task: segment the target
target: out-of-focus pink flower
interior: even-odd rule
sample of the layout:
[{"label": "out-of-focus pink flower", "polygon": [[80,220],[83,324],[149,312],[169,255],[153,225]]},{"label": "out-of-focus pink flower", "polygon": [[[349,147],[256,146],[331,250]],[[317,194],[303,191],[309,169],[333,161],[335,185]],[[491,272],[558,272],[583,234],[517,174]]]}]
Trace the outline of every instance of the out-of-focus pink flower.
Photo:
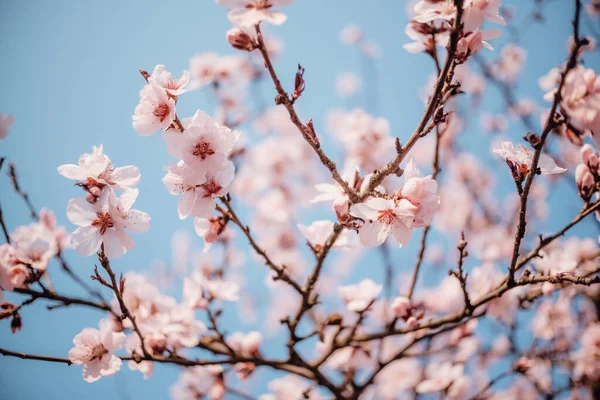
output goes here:
[{"label": "out-of-focus pink flower", "polygon": [[175,101],[162,86],[151,84],[147,84],[140,92],[140,104],[135,108],[134,112],[132,125],[138,134],[145,136],[151,135],[160,130],[167,131],[175,119]]},{"label": "out-of-focus pink flower", "polygon": [[587,165],[583,164],[579,164],[576,168],[575,175],[575,179],[577,188],[580,195],[583,199],[589,199],[593,193],[593,191],[595,184],[595,180]]},{"label": "out-of-focus pink flower", "polygon": [[361,87],[361,83],[360,79],[356,73],[352,72],[343,72],[338,75],[335,80],[334,84],[336,93],[341,97],[350,97],[356,94]]},{"label": "out-of-focus pink flower", "polygon": [[369,279],[365,279],[359,283],[354,285],[343,286],[339,288],[339,292],[342,299],[346,304],[349,310],[355,312],[363,312],[382,290],[382,286]]},{"label": "out-of-focus pink flower", "polygon": [[308,400],[322,400],[326,399],[315,390],[311,390],[311,386],[310,383],[295,375],[289,374],[281,378],[278,378],[271,381],[267,384],[269,391],[273,394],[269,394],[260,396],[260,400],[281,400],[302,399],[306,399],[305,395],[308,391]]},{"label": "out-of-focus pink flower", "polygon": [[404,318],[408,316],[411,305],[410,299],[401,296],[394,298],[390,306],[390,307],[395,316],[399,318]]},{"label": "out-of-focus pink flower", "polygon": [[[315,251],[320,251],[329,237],[333,232],[335,223],[333,221],[325,220],[320,220],[318,221],[314,221],[309,227],[301,224],[297,224],[298,229],[310,244]],[[346,248],[351,246],[350,237],[351,232],[347,230],[343,230],[334,243],[332,247],[337,248]]]},{"label": "out-of-focus pink flower", "polygon": [[228,345],[233,349],[244,357],[256,357],[259,353],[259,349],[262,343],[263,338],[260,332],[256,331],[252,331],[246,334],[240,332],[236,332],[232,334],[227,340]]},{"label": "out-of-focus pink flower", "polygon": [[187,400],[205,397],[210,400],[220,400],[224,398],[225,394],[225,388],[223,378],[224,371],[222,367],[218,365],[212,365],[210,366],[198,366],[185,369],[181,374],[177,383],[171,387],[171,397],[175,400]]},{"label": "out-of-focus pink flower", "polygon": [[15,288],[22,288],[26,286],[25,283],[30,276],[30,271],[25,264],[19,262],[16,256],[14,245],[6,243],[1,245],[0,246],[0,289],[7,291],[11,291]]},{"label": "out-of-focus pink flower", "polygon": [[[600,97],[600,78],[593,69],[586,69],[583,65],[578,65],[570,71],[565,78],[561,93],[561,105],[568,116],[570,124],[583,131],[590,130],[596,143],[600,143]],[[549,76],[540,82],[544,89],[548,90],[554,86],[544,97],[548,101],[552,101],[557,90],[556,85],[558,84],[557,71],[552,70]]]},{"label": "out-of-focus pink flower", "polygon": [[352,24],[346,26],[340,31],[339,36],[339,40],[343,43],[348,45],[352,45],[357,43],[362,40],[364,35],[362,29],[357,25]]},{"label": "out-of-focus pink flower", "polygon": [[142,233],[150,229],[150,215],[131,208],[138,195],[138,189],[128,189],[118,199],[112,191],[104,191],[98,202],[91,204],[83,198],[70,199],[66,214],[72,223],[79,226],[72,235],[71,244],[82,256],[89,256],[95,253],[103,243],[106,255],[110,258],[118,258],[125,254],[128,249],[133,249],[135,245],[132,239],[126,231],[126,229],[133,233]]},{"label": "out-of-focus pink flower", "polygon": [[261,21],[265,21],[275,25],[280,25],[286,21],[286,15],[279,11],[272,10],[272,7],[283,7],[292,4],[296,0],[216,0],[216,3],[224,7],[231,9],[227,15],[229,20],[233,23],[240,26],[246,26],[250,27],[260,23]]},{"label": "out-of-focus pink flower", "polygon": [[154,70],[148,79],[148,83],[154,85],[162,87],[172,96],[179,96],[187,91],[186,86],[190,80],[190,72],[184,70],[180,78],[176,79],[172,78],[172,74],[168,71],[164,65],[160,64],[155,66]]},{"label": "out-of-focus pink flower", "polygon": [[111,324],[104,321],[100,325],[100,329],[86,328],[73,339],[74,346],[69,352],[69,359],[75,364],[80,365],[84,365],[83,372],[83,379],[88,382],[94,382],[98,380],[103,376],[110,376],[119,371],[122,363],[121,359],[115,355],[109,352],[118,350],[123,346],[125,339],[125,334],[121,332],[113,332],[111,329]]},{"label": "out-of-focus pink flower", "polygon": [[454,365],[448,361],[442,364],[435,364],[431,363],[427,365],[426,372],[427,378],[419,383],[416,388],[416,393],[429,393],[442,391],[447,389],[463,376],[464,366],[461,364]]},{"label": "out-of-focus pink flower", "polygon": [[5,139],[8,135],[8,131],[11,126],[14,122],[14,118],[12,115],[4,113],[0,113],[0,139]]},{"label": "out-of-focus pink flower", "polygon": [[574,373],[577,378],[582,377],[586,377],[591,380],[595,380],[600,379],[600,323],[596,322],[588,326],[583,333],[581,337],[581,348],[573,356],[575,363],[575,369]]},{"label": "out-of-focus pink flower", "polygon": [[364,224],[359,231],[359,237],[363,246],[371,247],[378,246],[385,242],[389,234],[393,235],[401,247],[408,243],[412,234],[413,221],[419,208],[406,199],[402,199],[398,201],[379,198],[370,198],[366,202],[352,205],[350,209],[350,214],[364,220]]}]

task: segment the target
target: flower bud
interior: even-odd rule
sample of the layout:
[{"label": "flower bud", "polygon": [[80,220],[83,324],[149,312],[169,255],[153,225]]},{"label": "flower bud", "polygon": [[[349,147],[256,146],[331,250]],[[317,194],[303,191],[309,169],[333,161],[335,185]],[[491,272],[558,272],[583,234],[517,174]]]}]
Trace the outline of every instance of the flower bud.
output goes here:
[{"label": "flower bud", "polygon": [[576,169],[575,175],[576,185],[580,196],[585,200],[589,199],[593,193],[593,189],[595,182],[594,178],[587,166],[583,164],[579,164]]},{"label": "flower bud", "polygon": [[229,30],[226,34],[227,39],[230,44],[236,49],[250,52],[256,49],[257,45],[250,35],[245,32],[239,28],[234,28]]},{"label": "flower bud", "polygon": [[407,318],[410,314],[410,307],[411,307],[409,298],[404,297],[396,297],[391,304],[391,308],[395,316],[399,318]]}]

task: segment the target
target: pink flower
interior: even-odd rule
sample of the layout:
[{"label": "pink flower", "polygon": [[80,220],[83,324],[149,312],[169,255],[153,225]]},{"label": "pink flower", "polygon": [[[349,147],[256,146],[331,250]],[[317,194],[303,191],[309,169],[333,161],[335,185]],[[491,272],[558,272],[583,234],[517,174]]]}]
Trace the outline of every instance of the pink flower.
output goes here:
[{"label": "pink flower", "polygon": [[165,168],[168,172],[163,180],[169,192],[174,195],[182,194],[178,206],[178,212],[180,219],[184,219],[189,216],[205,218],[210,218],[215,208],[215,199],[228,193],[230,185],[234,178],[234,166],[231,161],[221,158],[221,166],[216,167],[211,164],[204,177],[201,169],[194,168],[181,161],[176,165]]},{"label": "pink flower", "polygon": [[403,318],[407,317],[410,313],[411,303],[410,299],[401,296],[395,298],[391,303],[390,307],[395,316],[399,318]]},{"label": "pink flower", "polygon": [[171,389],[171,397],[175,400],[187,400],[201,398],[205,397],[210,400],[220,400],[224,398],[225,394],[225,389],[223,379],[224,372],[222,367],[218,365],[210,366],[198,366],[185,369],[181,374],[178,381]]},{"label": "pink flower", "polygon": [[575,369],[574,373],[576,377],[580,377],[584,376],[591,380],[595,380],[600,379],[600,323],[596,322],[588,326],[583,333],[581,337],[581,349],[574,354],[575,364]]},{"label": "pink flower", "polygon": [[97,146],[93,146],[91,154],[84,154],[79,157],[78,165],[70,164],[62,165],[58,167],[58,172],[63,176],[69,179],[80,181],[79,185],[83,187],[91,193],[94,192],[93,186],[101,190],[106,186],[124,190],[135,186],[140,182],[141,176],[139,169],[134,166],[115,167],[108,156],[103,153],[103,145]]},{"label": "pink flower", "polygon": [[583,199],[589,199],[594,191],[595,184],[595,180],[587,165],[583,164],[579,164],[576,168],[575,175],[575,179],[577,188],[580,195]]},{"label": "pink flower", "polygon": [[[600,142],[598,135],[600,135],[600,78],[593,69],[586,69],[583,65],[578,65],[567,74],[562,89],[561,105],[570,119],[569,122],[579,129],[591,131],[596,142]],[[552,72],[552,76],[540,82],[548,89],[552,82],[551,78],[556,76],[556,72]],[[544,97],[547,101],[553,101],[557,87],[546,94]]]},{"label": "pink flower", "polygon": [[273,394],[264,395],[260,396],[260,400],[281,400],[306,399],[305,393],[308,393],[308,400],[322,400],[326,397],[321,396],[312,388],[310,383],[295,375],[289,374],[280,378],[274,379],[268,383],[268,389]]},{"label": "pink flower", "polygon": [[431,175],[422,178],[412,156],[406,165],[404,174],[405,182],[399,193],[401,198],[409,200],[417,209],[414,216],[412,226],[417,227],[421,227],[429,225],[433,218],[434,213],[439,209],[440,203],[440,199],[437,193],[438,185]]},{"label": "pink flower", "polygon": [[252,331],[246,334],[240,332],[236,332],[232,334],[227,340],[228,345],[242,356],[250,358],[259,355],[259,349],[262,343],[262,334],[256,331]]},{"label": "pink flower", "polygon": [[457,59],[463,62],[470,56],[476,53],[484,47],[493,51],[493,47],[484,40],[494,39],[500,36],[501,32],[498,30],[486,30],[484,31],[476,31],[468,33],[460,39],[457,45],[456,56]]},{"label": "pink flower", "polygon": [[369,198],[366,202],[352,205],[350,209],[350,214],[365,221],[359,232],[359,237],[363,246],[372,247],[381,245],[387,238],[390,233],[395,237],[401,247],[405,245],[409,242],[412,232],[413,221],[419,208],[406,199],[396,200],[391,200],[380,198]]},{"label": "pink flower", "polygon": [[481,27],[485,19],[500,25],[506,25],[506,22],[500,14],[501,2],[500,0],[466,0],[464,5],[465,13],[463,22],[465,31],[470,32],[476,30]]},{"label": "pink flower", "polygon": [[[513,175],[520,176],[523,180],[529,172],[533,158],[533,153],[521,145],[516,147],[510,142],[503,142],[501,148],[492,150],[493,152],[501,156],[507,163],[513,172]],[[543,153],[539,158],[538,167],[542,174],[557,174],[565,172],[565,168],[558,167],[553,159]]]},{"label": "pink flower", "polygon": [[5,139],[8,135],[8,131],[10,127],[14,122],[14,118],[12,115],[4,113],[0,113],[0,139]]},{"label": "pink flower", "polygon": [[346,304],[349,310],[355,312],[363,312],[382,290],[382,286],[369,279],[364,279],[359,284],[353,285],[343,286],[339,288],[339,292],[342,299]]},{"label": "pink flower", "polygon": [[196,217],[198,218],[194,218],[194,227],[196,234],[204,239],[205,245],[203,251],[206,252],[209,250],[213,243],[217,241],[224,228],[222,222],[222,218],[217,217],[207,218],[200,218]]},{"label": "pink flower", "polygon": [[[322,220],[318,221],[314,221],[309,227],[301,224],[297,224],[298,229],[311,245],[314,250],[319,251],[322,249],[326,241],[333,232],[335,223],[328,220]],[[343,230],[334,243],[332,247],[339,248],[349,247],[350,232],[346,230]]]},{"label": "pink flower", "polygon": [[449,361],[442,364],[427,364],[426,373],[427,378],[418,384],[416,388],[416,393],[429,393],[442,391],[447,389],[455,382],[459,380],[463,375],[464,366],[461,364],[452,365]]},{"label": "pink flower", "polygon": [[341,97],[350,97],[356,94],[361,87],[361,83],[360,79],[356,73],[352,72],[342,72],[336,78],[334,84],[336,93]]},{"label": "pink flower", "polygon": [[[433,26],[430,24],[425,24],[412,20],[407,25],[405,30],[406,35],[414,41],[403,45],[403,48],[410,53],[417,53],[429,51],[433,51],[433,46],[443,46],[447,45],[449,32],[447,24],[437,23]],[[435,44],[433,41],[433,34],[435,31]]]},{"label": "pink flower", "polygon": [[414,6],[415,15],[414,20],[420,23],[427,23],[438,19],[442,19],[449,22],[455,19],[456,13],[456,7],[453,0],[422,0]]},{"label": "pink flower", "polygon": [[240,26],[252,26],[258,24],[262,21],[265,21],[275,25],[280,25],[286,21],[287,17],[281,12],[270,9],[275,6],[283,7],[292,4],[296,0],[216,0],[216,3],[231,10],[227,15],[229,20],[233,23]]},{"label": "pink flower", "polygon": [[190,75],[189,71],[183,71],[182,76],[177,79],[173,79],[171,73],[167,71],[165,66],[161,64],[155,66],[154,70],[148,79],[149,84],[162,87],[172,96],[179,96],[188,90],[184,87],[190,82]]},{"label": "pink flower", "polygon": [[129,189],[124,192],[121,197],[117,199],[114,193],[105,190],[97,203],[91,204],[83,198],[70,199],[66,214],[72,223],[79,226],[72,235],[71,244],[81,255],[88,256],[94,254],[103,243],[106,254],[109,258],[118,258],[125,254],[127,250],[134,248],[134,242],[125,229],[135,233],[141,233],[147,231],[150,226],[150,215],[131,208],[138,195],[138,189]]},{"label": "pink flower", "polygon": [[211,166],[221,167],[225,158],[229,154],[239,137],[239,132],[230,129],[213,121],[206,113],[198,110],[192,118],[186,118],[181,121],[185,129],[183,133],[173,132],[167,132],[163,135],[167,145],[168,152],[174,157],[181,159],[194,168],[200,168],[197,174],[201,174],[202,169],[207,169]]},{"label": "pink flower", "polygon": [[7,291],[11,291],[15,288],[20,288],[27,287],[25,283],[30,276],[30,271],[25,264],[19,262],[16,256],[15,247],[11,244],[7,243],[0,245],[0,289]]},{"label": "pink flower", "polygon": [[56,238],[53,233],[41,224],[36,223],[28,226],[23,226],[18,228],[10,235],[14,243],[15,255],[19,262],[29,265],[33,268],[43,271],[45,270],[49,262],[58,252],[58,244]]},{"label": "pink flower", "polygon": [[94,382],[98,380],[103,376],[109,376],[113,375],[120,370],[122,362],[120,358],[110,352],[120,349],[123,345],[125,340],[125,334],[121,332],[112,332],[110,323],[100,323],[100,330],[88,327],[74,337],[73,342],[75,346],[69,352],[69,359],[75,364],[80,365],[84,365],[83,372],[83,379],[88,382]]},{"label": "pink flower", "polygon": [[133,127],[138,134],[145,136],[151,135],[160,130],[167,131],[175,119],[175,101],[167,92],[163,87],[152,84],[147,84],[140,92],[140,104],[135,108],[133,118]]}]

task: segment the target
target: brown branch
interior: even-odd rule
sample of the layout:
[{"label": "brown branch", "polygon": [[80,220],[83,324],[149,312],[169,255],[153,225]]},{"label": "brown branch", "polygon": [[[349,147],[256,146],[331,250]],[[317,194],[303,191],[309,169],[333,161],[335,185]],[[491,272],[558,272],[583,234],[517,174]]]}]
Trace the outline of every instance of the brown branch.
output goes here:
[{"label": "brown branch", "polygon": [[248,240],[251,246],[264,260],[268,267],[274,271],[275,275],[273,279],[277,280],[281,280],[287,283],[296,290],[299,294],[303,295],[303,290],[297,282],[293,280],[286,270],[285,266],[278,266],[272,261],[264,249],[261,248],[256,242],[251,234],[249,226],[243,224],[233,209],[229,200],[225,197],[221,197],[220,199],[226,207],[227,211],[219,207],[217,208],[240,228]]},{"label": "brown branch", "polygon": [[0,355],[5,356],[14,357],[22,359],[30,360],[34,360],[66,364],[70,366],[73,363],[67,358],[62,358],[49,356],[45,356],[30,354],[8,350],[6,349],[0,348]]},{"label": "brown branch", "polygon": [[113,312],[111,308],[108,304],[104,303],[98,303],[88,300],[71,297],[60,295],[56,292],[44,291],[39,292],[28,288],[15,288],[14,291],[16,293],[28,295],[35,299],[39,298],[54,301],[56,301],[68,306],[71,305],[79,305],[86,306],[100,310],[109,312]]},{"label": "brown branch", "polygon": [[146,358],[151,359],[152,357],[145,346],[143,334],[141,332],[134,316],[130,312],[124,302],[121,291],[121,286],[119,282],[117,282],[116,276],[111,267],[109,259],[106,256],[104,250],[104,244],[102,244],[101,249],[98,253],[99,262],[109,275],[111,281],[111,285],[120,307],[120,309],[124,317],[128,318],[131,322],[133,329],[139,338],[143,354]]},{"label": "brown branch", "polygon": [[462,26],[463,4],[463,0],[455,0],[456,10],[457,8],[456,17],[453,26],[448,45],[446,59],[442,70],[438,76],[433,94],[429,101],[424,114],[411,136],[393,160],[392,160],[383,168],[374,173],[369,183],[368,190],[361,197],[361,201],[368,197],[368,193],[372,192],[388,175],[397,172],[400,164],[416,143],[420,138],[425,136],[428,122],[440,109],[444,105],[445,99],[452,91],[451,84],[456,64],[455,59],[456,50]]},{"label": "brown branch", "polygon": [[304,124],[300,119],[294,107],[294,99],[290,99],[288,94],[283,87],[273,67],[259,24],[255,26],[257,35],[258,45],[257,47],[261,54],[267,69],[275,86],[277,93],[275,100],[276,105],[283,105],[286,109],[290,117],[291,121],[297,128],[305,140],[313,149],[319,158],[321,162],[330,172],[332,177],[342,188],[349,198],[351,202],[357,202],[358,196],[356,193],[341,176],[338,171],[336,165],[322,150],[314,132],[309,126]]},{"label": "brown branch", "polygon": [[521,243],[526,231],[526,225],[527,203],[529,194],[535,177],[538,173],[538,163],[546,140],[550,132],[555,126],[555,114],[562,97],[561,93],[567,75],[577,64],[577,57],[579,50],[583,44],[579,37],[579,24],[581,8],[581,4],[580,0],[576,0],[575,15],[573,22],[574,36],[575,43],[566,66],[562,72],[560,80],[551,108],[538,144],[535,148],[533,159],[522,191],[520,194],[520,203],[519,220],[514,242],[512,258],[509,267],[508,285],[512,285],[515,280],[515,275]]}]

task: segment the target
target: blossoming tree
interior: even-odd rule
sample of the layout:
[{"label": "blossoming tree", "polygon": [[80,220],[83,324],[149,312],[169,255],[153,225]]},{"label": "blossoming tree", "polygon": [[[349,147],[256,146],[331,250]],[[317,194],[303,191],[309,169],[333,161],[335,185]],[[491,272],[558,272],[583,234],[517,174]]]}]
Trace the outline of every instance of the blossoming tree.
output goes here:
[{"label": "blossoming tree", "polygon": [[[405,50],[431,59],[435,76],[424,93],[424,109],[416,128],[392,134],[387,120],[360,109],[331,112],[329,125],[345,154],[335,161],[312,121],[301,116],[295,107],[314,93],[300,65],[294,79],[279,76],[274,65],[280,43],[262,32],[266,25],[280,26],[289,18],[282,10],[294,0],[216,0],[235,26],[225,36],[237,53],[225,56],[206,52],[191,59],[190,68],[175,79],[163,64],[141,73],[140,101],[133,114],[132,127],[141,137],[160,133],[171,159],[163,159],[165,190],[178,197],[177,216],[191,221],[206,253],[219,255],[220,263],[198,265],[181,280],[182,296],[176,298],[161,292],[158,283],[141,274],[116,270],[110,263],[136,249],[136,243],[151,226],[151,216],[134,208],[142,173],[136,166],[115,166],[100,143],[75,163],[58,166],[59,175],[74,181],[79,195],[65,200],[66,216],[76,228],[71,233],[56,223],[55,213],[32,205],[12,163],[7,171],[15,190],[32,212],[33,223],[12,228],[0,217],[5,242],[0,247],[1,316],[16,336],[22,325],[21,310],[35,302],[48,301],[48,308],[79,306],[102,311],[97,327],[81,327],[68,354],[49,356],[0,347],[0,355],[81,367],[84,381],[93,382],[128,368],[151,378],[156,364],[169,364],[182,371],[171,392],[174,399],[409,399],[425,396],[458,399],[600,398],[600,251],[596,238],[571,236],[573,226],[600,217],[600,77],[584,61],[595,46],[594,31],[584,35],[582,19],[598,22],[600,1],[571,0],[572,38],[563,62],[538,81],[545,93],[543,106],[515,94],[516,81],[525,61],[525,50],[512,43],[502,47],[495,62],[480,57],[511,24],[514,14],[498,0],[413,0]],[[461,134],[472,110],[480,108],[487,83],[499,88],[506,112],[482,115],[480,129],[502,137],[509,116],[521,122],[523,139],[517,143],[500,139],[493,150],[499,180],[511,183],[512,193],[500,203],[491,193],[491,176],[476,155],[461,150]],[[243,315],[253,308],[251,295],[236,270],[242,241],[267,274],[263,287],[270,297],[261,331],[222,325],[223,314],[237,310]],[[561,200],[580,208],[569,223],[553,233],[539,232],[537,223],[553,213],[545,198],[558,182],[574,189]],[[262,79],[269,81],[275,105],[251,116],[240,100],[252,82]],[[189,91],[211,89],[219,107],[212,116],[202,109],[185,118],[176,108]],[[367,264],[367,279],[348,282],[346,278],[358,255],[375,247],[382,253],[385,274]],[[347,26],[339,36],[369,59],[379,51],[357,26]],[[52,277],[63,271],[87,292],[87,297],[73,297],[52,284]],[[356,76],[345,73],[335,84],[342,96],[351,95],[362,84]],[[394,266],[389,254],[402,253],[411,241],[419,246],[417,258]],[[84,280],[62,255],[77,251],[92,278]],[[327,219],[309,220],[301,210],[325,205]],[[261,369],[277,371],[266,387],[253,383]],[[7,136],[14,118],[0,114],[0,139]],[[435,230],[453,245],[444,247],[429,236]],[[263,134],[258,141],[245,138],[247,128]],[[278,328],[285,335],[283,343],[271,337]],[[428,280],[440,270],[448,275]]]}]

